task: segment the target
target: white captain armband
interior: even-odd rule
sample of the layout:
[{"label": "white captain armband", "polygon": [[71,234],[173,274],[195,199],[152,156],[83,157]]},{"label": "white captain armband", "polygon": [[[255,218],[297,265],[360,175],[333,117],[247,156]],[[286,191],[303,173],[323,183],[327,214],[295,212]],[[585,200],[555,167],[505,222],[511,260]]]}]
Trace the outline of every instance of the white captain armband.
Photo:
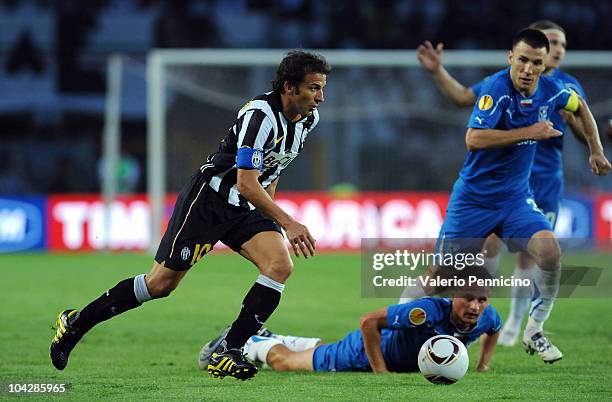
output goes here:
[{"label": "white captain armband", "polygon": [[236,164],[239,169],[256,169],[262,172],[263,168],[263,153],[261,150],[253,149],[249,147],[242,147],[237,150],[236,159]]}]

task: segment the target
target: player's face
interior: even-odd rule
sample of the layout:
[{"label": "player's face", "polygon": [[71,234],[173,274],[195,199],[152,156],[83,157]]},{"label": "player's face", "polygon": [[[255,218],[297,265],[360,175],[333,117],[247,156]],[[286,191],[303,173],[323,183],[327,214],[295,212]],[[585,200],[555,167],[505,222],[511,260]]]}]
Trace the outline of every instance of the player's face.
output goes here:
[{"label": "player's face", "polygon": [[550,29],[541,31],[547,36],[550,46],[550,51],[547,59],[546,66],[548,68],[559,68],[561,62],[565,56],[567,43],[565,34],[561,31],[556,29]]},{"label": "player's face", "polygon": [[288,93],[289,107],[290,110],[301,118],[311,115],[314,111],[324,100],[324,96],[323,89],[326,84],[326,75],[318,73],[309,73],[304,78],[302,82]]},{"label": "player's face", "polygon": [[459,323],[469,327],[475,325],[483,311],[488,305],[488,293],[484,290],[475,290],[473,291],[467,290],[453,296],[452,309],[452,315],[456,323]]},{"label": "player's face", "polygon": [[539,77],[545,69],[545,61],[547,57],[546,48],[534,48],[524,42],[521,41],[510,51],[508,60],[510,65],[510,74],[513,85],[518,91],[528,96],[532,95],[536,88]]}]

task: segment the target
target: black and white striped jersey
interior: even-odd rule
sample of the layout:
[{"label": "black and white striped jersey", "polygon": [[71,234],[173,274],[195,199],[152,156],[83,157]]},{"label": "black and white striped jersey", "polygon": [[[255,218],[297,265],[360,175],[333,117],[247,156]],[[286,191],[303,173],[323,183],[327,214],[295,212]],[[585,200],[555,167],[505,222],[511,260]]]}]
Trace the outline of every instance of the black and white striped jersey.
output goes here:
[{"label": "black and white striped jersey", "polygon": [[311,115],[296,122],[290,122],[283,114],[280,96],[271,92],[256,97],[243,106],[238,113],[236,122],[230,129],[225,138],[221,140],[218,151],[208,156],[206,163],[201,166],[200,170],[202,174],[206,175],[210,188],[216,191],[231,204],[251,209],[256,208],[240,194],[237,188],[237,171],[236,156],[238,148],[247,147],[256,150],[260,150],[263,155],[262,171],[259,180],[263,188],[267,188],[271,183],[281,175],[283,171],[300,152],[307,137],[317,124],[320,119],[316,108]]}]

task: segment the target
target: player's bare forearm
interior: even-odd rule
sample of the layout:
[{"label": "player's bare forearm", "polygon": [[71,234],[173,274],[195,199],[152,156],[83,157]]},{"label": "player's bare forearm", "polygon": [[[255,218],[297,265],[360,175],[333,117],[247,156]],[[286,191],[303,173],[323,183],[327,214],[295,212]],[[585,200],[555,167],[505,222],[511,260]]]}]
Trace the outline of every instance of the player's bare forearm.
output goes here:
[{"label": "player's bare forearm", "polygon": [[472,89],[463,85],[450,75],[446,69],[441,64],[439,68],[432,72],[432,76],[438,87],[445,97],[458,106],[473,106],[476,100],[476,97]]},{"label": "player's bare forearm", "polygon": [[273,200],[271,196],[261,185],[258,180],[260,173],[256,170],[238,169],[237,182],[238,191],[260,211],[278,223],[283,228],[292,222],[293,218],[280,208]]},{"label": "player's bare forearm", "polygon": [[387,321],[386,317],[387,313],[387,309],[383,308],[370,313],[364,316],[360,320],[360,327],[364,344],[364,348],[373,372],[376,373],[384,373],[388,372],[381,348],[381,328],[387,328]]},{"label": "player's bare forearm", "polygon": [[580,105],[578,111],[578,120],[581,127],[584,138],[590,150],[591,154],[603,154],[603,148],[601,143],[597,126],[594,118],[584,99],[580,99]]},{"label": "player's bare forearm", "polygon": [[555,137],[562,136],[561,132],[553,128],[553,124],[549,121],[540,121],[530,126],[507,130],[485,129],[468,128],[466,135],[466,145],[468,150],[471,151],[504,147],[526,140],[544,140]]},{"label": "player's bare forearm", "polygon": [[584,127],[584,136],[590,151],[589,162],[592,172],[597,175],[603,176],[607,175],[612,167],[610,163],[605,156],[603,150],[597,126],[595,120],[586,103],[583,99],[579,100],[578,118],[581,120]]},{"label": "player's bare forearm", "polygon": [[522,129],[507,130],[485,129],[480,129],[468,128],[466,135],[466,144],[468,151],[472,151],[484,149],[500,148],[514,144],[521,141],[528,140],[527,132]]},{"label": "player's bare forearm", "polygon": [[480,339],[480,353],[476,368],[477,371],[482,372],[489,370],[489,364],[493,356],[499,335],[499,332],[492,335],[483,334]]},{"label": "player's bare forearm", "polygon": [[564,120],[567,125],[570,129],[575,138],[580,142],[587,145],[584,133],[585,129],[584,130],[584,125],[581,119],[573,113],[569,111],[565,110],[561,110],[560,113]]},{"label": "player's bare forearm", "polygon": [[475,96],[471,88],[466,88],[447,72],[442,63],[444,43],[438,43],[435,48],[431,42],[427,40],[417,47],[417,58],[424,69],[430,72],[434,80],[444,96],[459,106],[466,106],[473,105],[475,101]]},{"label": "player's bare forearm", "polygon": [[316,241],[309,232],[308,228],[295,220],[275,203],[268,192],[262,187],[258,180],[260,174],[258,170],[238,169],[237,178],[237,183],[238,191],[262,213],[278,223],[284,230],[287,238],[296,256],[302,255],[306,258],[315,255]]},{"label": "player's bare forearm", "polygon": [[584,132],[585,132],[584,126],[581,120],[579,119],[574,119],[573,121],[569,122],[568,123],[568,127],[569,126],[572,133],[577,140],[584,144],[587,144],[586,139]]}]

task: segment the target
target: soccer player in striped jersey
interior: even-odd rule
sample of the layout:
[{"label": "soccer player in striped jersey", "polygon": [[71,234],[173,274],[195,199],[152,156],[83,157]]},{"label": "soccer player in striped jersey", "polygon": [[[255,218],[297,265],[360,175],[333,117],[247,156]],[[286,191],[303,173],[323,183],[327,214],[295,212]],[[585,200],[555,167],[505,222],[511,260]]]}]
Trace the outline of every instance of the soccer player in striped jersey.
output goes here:
[{"label": "soccer player in striped jersey", "polygon": [[180,192],[170,222],[158,248],[152,270],[147,274],[123,280],[81,310],[69,309],[61,312],[57,320],[57,331],[50,348],[52,364],[61,371],[66,366],[70,352],[85,333],[97,324],[139,306],[146,301],[167,296],[174,290],[190,268],[221,241],[253,263],[261,271],[259,276],[243,300],[241,311],[217,349],[210,356],[209,373],[215,377],[231,376],[244,380],[256,375],[257,368],[244,357],[241,348],[249,337],[257,333],[279,304],[281,294],[292,269],[292,262],[282,233],[283,229],[296,256],[302,255],[307,258],[315,255],[315,241],[306,227],[295,220],[274,202],[275,189],[280,175],[301,150],[307,137],[319,121],[318,107],[324,100],[324,87],[331,68],[322,56],[302,51],[292,51],[280,62],[273,85],[273,91],[256,97],[241,108],[235,122],[215,153],[211,154]]},{"label": "soccer player in striped jersey", "polygon": [[[554,229],[563,194],[563,167],[562,158],[563,136],[538,142],[533,166],[531,171],[530,182],[536,204],[549,219]],[[417,48],[417,56],[423,67],[432,74],[434,80],[444,95],[458,106],[473,106],[480,93],[482,87],[488,77],[470,87],[465,87],[451,76],[442,65],[443,47],[441,43],[435,48],[427,41]],[[560,64],[565,56],[567,43],[564,28],[551,21],[543,20],[532,23],[529,28],[541,30],[549,39],[550,51],[546,61],[545,75],[558,79],[568,88],[573,90],[584,99],[586,97],[584,89],[576,78],[560,69]],[[528,288],[512,288],[509,314],[499,339],[500,346],[513,346],[517,342],[523,318],[527,311],[532,295]],[[582,133],[584,129],[581,120],[572,113],[562,110],[549,115],[554,128],[565,134],[570,126],[572,132],[581,142],[585,141]],[[534,260],[526,253],[519,252],[517,256],[516,266],[513,275],[518,278],[533,278],[537,271]],[[487,263],[492,272],[497,272],[501,245],[498,236],[492,235],[487,241],[485,248],[487,252]]]}]

